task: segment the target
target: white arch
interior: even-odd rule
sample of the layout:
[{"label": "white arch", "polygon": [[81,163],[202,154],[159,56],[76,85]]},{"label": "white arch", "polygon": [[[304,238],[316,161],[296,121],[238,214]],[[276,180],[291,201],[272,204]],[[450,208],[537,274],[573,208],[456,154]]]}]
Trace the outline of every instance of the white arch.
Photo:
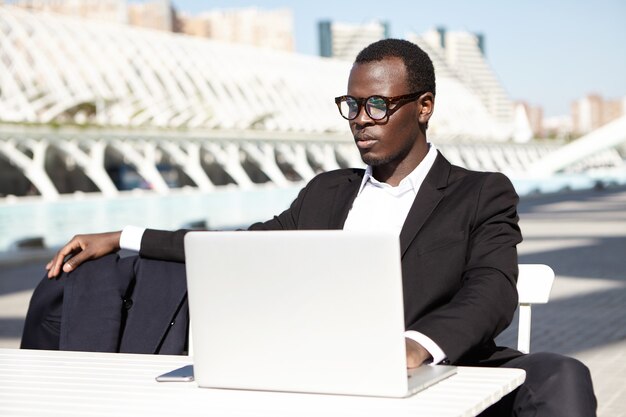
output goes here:
[{"label": "white arch", "polygon": [[601,127],[565,146],[564,146],[540,159],[529,167],[528,172],[538,175],[550,175],[562,170],[567,167],[575,164],[594,155],[614,148],[620,145],[626,144],[626,115]]}]

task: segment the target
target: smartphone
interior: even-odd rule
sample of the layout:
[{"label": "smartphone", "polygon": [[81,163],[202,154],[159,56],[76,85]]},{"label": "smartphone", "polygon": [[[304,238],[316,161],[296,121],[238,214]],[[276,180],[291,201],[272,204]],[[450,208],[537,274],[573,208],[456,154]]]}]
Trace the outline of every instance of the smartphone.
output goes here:
[{"label": "smartphone", "polygon": [[188,382],[194,380],[194,376],[193,365],[187,365],[182,367],[163,374],[156,377],[156,381],[161,382]]}]

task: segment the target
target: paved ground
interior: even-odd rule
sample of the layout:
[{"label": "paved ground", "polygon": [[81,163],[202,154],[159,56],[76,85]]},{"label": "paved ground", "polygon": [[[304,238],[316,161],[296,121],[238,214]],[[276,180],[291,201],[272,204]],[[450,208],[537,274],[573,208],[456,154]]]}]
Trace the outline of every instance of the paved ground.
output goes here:
[{"label": "paved ground", "polygon": [[[626,416],[626,188],[605,191],[596,191],[544,197],[526,198],[520,206],[521,226],[525,239],[519,248],[520,263],[544,263],[550,265],[557,275],[549,304],[533,306],[531,351],[551,351],[574,356],[586,364],[591,370],[599,403],[598,415],[604,417]],[[516,327],[506,330],[498,339],[500,344],[516,346]]]},{"label": "paved ground", "polygon": [[[550,303],[533,309],[533,329],[531,351],[551,351],[571,355],[583,361],[591,370],[599,403],[598,415],[602,417],[626,416],[626,188],[613,189],[525,198],[520,205],[521,225],[525,238],[519,249],[521,263],[544,263],[552,266],[557,275]],[[0,347],[18,347],[24,317],[32,290],[43,274],[43,267],[50,254],[40,252],[23,255],[12,253],[0,254]],[[516,346],[516,328],[512,327],[499,336],[499,343]]]}]

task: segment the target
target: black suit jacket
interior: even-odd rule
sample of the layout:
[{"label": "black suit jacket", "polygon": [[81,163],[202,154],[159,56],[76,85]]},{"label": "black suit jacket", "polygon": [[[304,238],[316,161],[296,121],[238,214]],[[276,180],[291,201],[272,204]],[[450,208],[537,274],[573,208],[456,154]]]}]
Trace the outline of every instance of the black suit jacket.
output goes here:
[{"label": "black suit jacket", "polygon": [[[516,246],[521,240],[516,208],[518,197],[510,181],[502,174],[470,171],[451,164],[439,153],[433,166],[427,175],[408,214],[400,234],[406,328],[424,333],[440,346],[452,363],[469,364],[483,363],[497,356],[508,357],[520,354],[515,351],[496,348],[493,339],[510,323],[517,305],[517,255]],[[342,169],[318,175],[302,190],[289,208],[269,221],[252,225],[251,230],[342,229],[365,172],[359,169]],[[184,262],[183,238],[186,230],[171,232],[147,230],[142,240],[140,254],[145,257]]]}]

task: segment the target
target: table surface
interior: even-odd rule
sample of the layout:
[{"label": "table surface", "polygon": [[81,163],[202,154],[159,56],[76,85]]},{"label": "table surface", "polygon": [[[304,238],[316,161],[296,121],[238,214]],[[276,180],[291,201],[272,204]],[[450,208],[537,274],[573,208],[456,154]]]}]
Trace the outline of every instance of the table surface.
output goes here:
[{"label": "table surface", "polygon": [[409,398],[401,399],[234,390],[200,389],[192,382],[178,382],[160,383],[155,381],[155,376],[190,363],[193,358],[182,356],[120,354],[104,353],[0,349],[0,416],[201,416],[386,416],[474,416],[513,390],[524,381],[525,371],[517,369],[459,367],[457,374]]}]

